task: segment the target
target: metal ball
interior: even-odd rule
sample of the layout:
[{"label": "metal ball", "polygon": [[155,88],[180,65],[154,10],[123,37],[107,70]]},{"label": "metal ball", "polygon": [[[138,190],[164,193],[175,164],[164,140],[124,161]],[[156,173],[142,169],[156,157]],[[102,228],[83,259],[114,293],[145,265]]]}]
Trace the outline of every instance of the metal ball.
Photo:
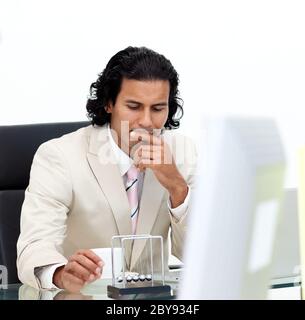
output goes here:
[{"label": "metal ball", "polygon": [[123,282],[123,277],[122,276],[118,276],[117,278],[117,282],[120,282],[118,283]]},{"label": "metal ball", "polygon": [[141,274],[139,277],[139,278],[141,281],[145,281],[146,278],[144,274]]},{"label": "metal ball", "polygon": [[127,282],[131,282],[132,280],[132,278],[129,274],[126,278]]},{"label": "metal ball", "polygon": [[152,281],[152,275],[151,274],[147,274],[146,276],[146,280],[150,281],[151,279]]},{"label": "metal ball", "polygon": [[139,280],[139,276],[135,275],[134,275],[132,279],[133,279],[133,281],[137,282]]}]

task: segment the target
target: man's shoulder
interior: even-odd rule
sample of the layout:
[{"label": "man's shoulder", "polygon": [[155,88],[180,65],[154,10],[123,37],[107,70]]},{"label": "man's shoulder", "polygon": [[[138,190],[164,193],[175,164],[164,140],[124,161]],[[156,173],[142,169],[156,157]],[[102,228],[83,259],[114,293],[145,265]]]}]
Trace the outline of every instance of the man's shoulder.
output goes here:
[{"label": "man's shoulder", "polygon": [[88,125],[88,126],[81,128],[78,129],[72,132],[65,134],[60,137],[53,139],[53,141],[59,144],[67,144],[81,142],[85,141],[89,141],[90,136],[92,131],[92,125]]},{"label": "man's shoulder", "polygon": [[47,141],[41,144],[39,148],[40,150],[44,150],[52,148],[60,149],[61,150],[67,152],[72,149],[85,148],[87,148],[89,143],[90,136],[92,131],[92,125],[91,125],[84,127],[63,135],[57,138],[54,138]]}]

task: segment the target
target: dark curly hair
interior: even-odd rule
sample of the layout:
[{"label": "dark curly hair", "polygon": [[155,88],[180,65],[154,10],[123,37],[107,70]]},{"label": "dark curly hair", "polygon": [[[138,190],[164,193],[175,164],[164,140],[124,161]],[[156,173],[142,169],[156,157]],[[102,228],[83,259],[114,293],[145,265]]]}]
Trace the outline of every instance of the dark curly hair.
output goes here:
[{"label": "dark curly hair", "polygon": [[171,62],[162,55],[152,50],[145,47],[129,47],[118,52],[111,58],[103,72],[98,75],[98,79],[90,85],[90,94],[86,106],[88,118],[91,119],[92,125],[97,125],[101,126],[110,122],[111,114],[107,113],[105,108],[109,102],[115,103],[120,90],[123,78],[139,80],[168,80],[170,84],[169,103],[169,111],[168,118],[165,124],[165,129],[174,129],[179,127],[181,119],[183,115],[183,103],[182,99],[178,97],[179,93],[178,89],[179,77]]}]

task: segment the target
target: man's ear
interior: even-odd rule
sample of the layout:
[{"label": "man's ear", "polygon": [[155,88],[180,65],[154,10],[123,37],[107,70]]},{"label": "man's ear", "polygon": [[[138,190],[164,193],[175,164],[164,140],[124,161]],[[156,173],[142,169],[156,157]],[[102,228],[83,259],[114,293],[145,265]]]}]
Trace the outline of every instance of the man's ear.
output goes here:
[{"label": "man's ear", "polygon": [[113,105],[110,101],[105,107],[105,111],[108,113],[112,113]]}]

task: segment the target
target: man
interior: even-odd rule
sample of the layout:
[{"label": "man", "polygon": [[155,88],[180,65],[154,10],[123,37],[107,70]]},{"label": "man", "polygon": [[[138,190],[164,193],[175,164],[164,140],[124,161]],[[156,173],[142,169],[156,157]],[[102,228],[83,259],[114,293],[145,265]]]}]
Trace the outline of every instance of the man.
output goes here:
[{"label": "man", "polygon": [[[22,282],[39,288],[61,288],[74,292],[79,291],[84,285],[101,277],[104,263],[90,248],[111,247],[111,238],[115,235],[142,234],[160,235],[164,238],[165,260],[167,262],[168,233],[171,229],[172,253],[181,259],[188,206],[193,183],[195,150],[193,144],[184,137],[171,135],[170,129],[179,128],[179,111],[182,117],[183,110],[178,97],[178,75],[170,62],[163,56],[147,48],[128,47],[112,57],[104,70],[90,88],[90,96],[87,103],[87,109],[92,125],[57,139],[51,140],[41,145],[34,158],[32,166],[29,185],[26,191],[21,217],[21,232],[17,246],[18,255],[17,264],[19,277]],[[130,270],[137,270],[145,245],[140,241],[135,241],[130,251]],[[159,249],[153,253],[158,257]]]}]

